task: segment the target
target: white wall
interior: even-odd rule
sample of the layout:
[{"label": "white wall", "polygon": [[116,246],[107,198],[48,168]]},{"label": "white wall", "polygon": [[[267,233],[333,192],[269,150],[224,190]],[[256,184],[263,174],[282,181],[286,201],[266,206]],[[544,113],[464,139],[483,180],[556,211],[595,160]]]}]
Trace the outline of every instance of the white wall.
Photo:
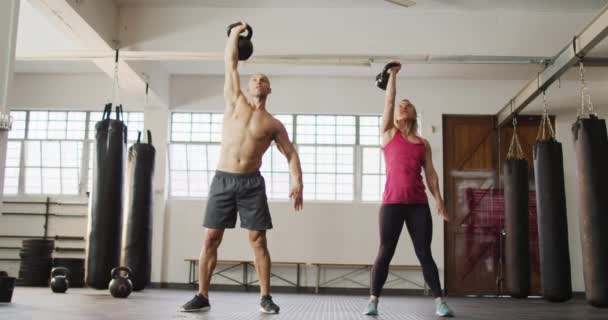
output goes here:
[{"label": "white wall", "polygon": [[[294,213],[287,202],[273,202],[269,205],[273,213],[275,229],[269,233],[269,246],[274,260],[312,262],[372,263],[378,245],[377,224],[378,204],[313,202],[308,200],[302,213]],[[442,181],[443,165],[441,119],[443,113],[466,114],[493,114],[522,85],[522,81],[488,81],[425,79],[421,80],[404,80],[399,82],[398,97],[409,97],[418,107],[423,119],[423,134],[431,143],[435,165]],[[382,106],[383,93],[373,87],[372,80],[365,78],[276,77],[271,77],[273,92],[269,100],[268,109],[273,112],[352,114],[379,114]],[[188,265],[182,259],[199,255],[203,229],[201,225],[205,207],[204,200],[168,199],[165,209],[155,210],[153,281],[172,282],[187,282]],[[59,76],[39,75],[17,75],[11,101],[11,108],[66,108],[98,110],[107,98],[108,82],[104,75]],[[575,115],[567,111],[557,114],[557,135],[564,144],[564,153],[573,285],[576,291],[583,291],[581,253],[578,226],[575,171],[573,155],[569,127]],[[221,93],[222,77],[174,76],[171,80],[171,110],[221,111],[223,104]],[[148,105],[145,109],[145,127],[154,130],[159,152],[157,167],[156,191],[157,201],[163,202],[167,193],[165,173],[166,159],[162,154],[167,140],[168,110]],[[238,229],[227,233],[220,252],[220,259],[243,259],[252,257],[244,230]],[[436,214],[434,220],[433,252],[442,276],[444,272],[443,224]],[[402,264],[417,263],[409,237],[404,232],[394,262]],[[557,99],[551,99],[575,90],[576,83],[564,82],[561,89],[555,88],[550,91],[550,102],[559,106]],[[68,225],[54,225],[63,233],[73,235],[86,234],[82,223],[73,222]],[[1,216],[3,228],[1,232],[16,231],[20,225]],[[314,278],[310,269],[304,274],[304,283],[312,285]],[[133,97],[133,105],[140,109],[144,106],[139,97]],[[596,90],[608,84],[604,82],[595,82],[590,85]]]},{"label": "white wall", "polygon": [[[105,104],[112,101],[112,79],[100,73],[91,73],[89,74],[16,74],[14,78],[14,87],[9,97],[9,106],[14,109],[38,109],[42,108],[87,110],[96,111],[102,111]],[[145,103],[145,97],[143,91],[141,96],[131,96],[123,92],[119,96],[119,102],[123,102],[126,111],[141,111]]]},{"label": "white wall", "polygon": [[167,186],[167,166],[168,142],[169,112],[166,107],[147,106],[144,111],[144,122],[145,130],[150,130],[152,135],[152,143],[155,148],[154,197],[153,218],[153,234],[152,245],[154,249],[152,255],[152,270],[151,277],[157,282],[165,278],[164,274],[166,270],[164,267],[166,241],[171,235],[166,233],[166,202],[168,193]]}]

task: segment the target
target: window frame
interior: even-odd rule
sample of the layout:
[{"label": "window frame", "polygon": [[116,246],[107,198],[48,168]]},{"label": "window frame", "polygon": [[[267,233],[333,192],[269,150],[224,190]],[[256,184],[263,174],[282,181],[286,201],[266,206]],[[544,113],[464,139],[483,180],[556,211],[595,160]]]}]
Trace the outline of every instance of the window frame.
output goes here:
[{"label": "window frame", "polygon": [[[60,109],[14,109],[9,112],[21,112],[25,113],[25,125],[23,129],[23,136],[19,137],[10,137],[10,131],[7,140],[10,142],[17,142],[21,145],[19,157],[19,175],[18,180],[17,193],[11,193],[3,195],[8,198],[24,198],[24,199],[45,197],[49,196],[59,198],[86,198],[90,190],[88,190],[89,176],[89,161],[91,154],[90,145],[94,142],[94,138],[89,137],[90,132],[95,128],[90,124],[98,121],[91,122],[91,114],[101,114],[101,112],[94,110]],[[80,143],[80,158],[78,170],[77,194],[59,193],[44,193],[42,189],[43,185],[40,186],[40,193],[27,193],[26,178],[28,168],[37,168],[41,170],[45,167],[41,164],[33,167],[26,164],[27,158],[27,144],[32,141],[38,141],[42,144],[44,142],[69,142]],[[31,112],[63,112],[67,113],[74,112],[85,114],[84,123],[84,130],[82,138],[78,139],[67,138],[68,126],[66,125],[66,139],[45,138],[30,138]],[[124,111],[126,120],[130,114],[141,114],[141,121],[137,120],[135,121],[138,125],[135,131],[139,129],[144,130],[145,126],[145,115],[142,110]],[[129,136],[127,143],[127,149],[138,138]],[[59,167],[52,167],[52,169],[56,169],[73,168],[71,167],[63,167],[60,159]],[[60,191],[64,188],[60,182],[59,187]],[[69,121],[69,115],[67,115],[65,121]],[[125,119],[125,124],[129,124]]]}]

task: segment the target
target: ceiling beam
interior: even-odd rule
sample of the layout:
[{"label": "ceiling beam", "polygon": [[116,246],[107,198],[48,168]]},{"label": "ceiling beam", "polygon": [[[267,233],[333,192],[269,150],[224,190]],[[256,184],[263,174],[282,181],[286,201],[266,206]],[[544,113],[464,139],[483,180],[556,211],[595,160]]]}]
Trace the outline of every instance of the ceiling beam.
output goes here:
[{"label": "ceiling beam", "polygon": [[[89,55],[89,60],[93,62],[105,73],[111,78],[114,78],[115,70],[115,49],[121,45],[116,41],[119,10],[114,1],[105,0],[101,1],[38,0],[28,0],[32,6],[38,10],[72,39],[78,42],[88,51],[105,53],[102,55],[97,55],[81,52],[82,55]],[[121,89],[130,94],[143,94],[146,90],[147,79],[119,57],[118,68],[118,77]],[[152,98],[159,100],[152,103],[168,103],[169,99],[158,94],[152,89]]]},{"label": "ceiling beam", "polygon": [[[429,55],[425,54],[411,55],[337,55],[325,54],[321,55],[301,54],[283,54],[257,53],[247,61],[251,63],[286,64],[318,64],[341,65],[359,65],[384,64],[393,60],[398,60],[405,64],[532,64],[543,65],[546,61],[550,61],[550,57],[526,56],[511,56],[469,55],[465,56],[459,55]],[[224,54],[220,52],[189,52],[167,51],[136,51],[124,50],[120,52],[120,60],[149,61],[169,61],[173,62],[192,61],[200,61],[223,62]],[[109,51],[76,51],[72,52],[48,52],[36,54],[29,53],[18,55],[16,60],[27,61],[89,61],[97,59],[104,59],[109,60],[114,57],[114,53]]]},{"label": "ceiling beam", "polygon": [[[527,83],[509,102],[496,113],[497,123],[499,127],[511,121],[513,114],[519,113],[535,99],[540,94],[558,79],[573,66],[581,60],[585,60],[584,56],[608,35],[608,5],[601,10],[601,11],[573,40],[561,50],[547,67],[534,78]],[[597,64],[598,60],[594,58],[589,59]]]}]

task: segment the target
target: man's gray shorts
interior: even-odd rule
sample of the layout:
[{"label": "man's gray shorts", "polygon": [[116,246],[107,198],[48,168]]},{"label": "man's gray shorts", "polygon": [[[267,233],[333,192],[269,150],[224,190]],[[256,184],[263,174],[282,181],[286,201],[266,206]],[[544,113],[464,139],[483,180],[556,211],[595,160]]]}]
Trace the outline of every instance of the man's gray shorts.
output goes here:
[{"label": "man's gray shorts", "polygon": [[268,206],[264,179],[259,172],[242,174],[238,173],[230,173],[222,171],[216,171],[210,189],[203,226],[216,229],[235,228],[238,210],[241,222],[241,227],[250,230],[263,230],[272,229],[272,222],[270,212]]}]

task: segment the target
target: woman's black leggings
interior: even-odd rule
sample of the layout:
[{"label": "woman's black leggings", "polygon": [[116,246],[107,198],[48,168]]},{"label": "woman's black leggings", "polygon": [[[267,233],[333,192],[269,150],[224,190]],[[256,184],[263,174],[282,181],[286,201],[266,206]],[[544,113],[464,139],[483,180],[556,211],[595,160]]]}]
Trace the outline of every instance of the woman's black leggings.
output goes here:
[{"label": "woman's black leggings", "polygon": [[428,204],[383,204],[379,214],[380,240],[380,245],[377,257],[372,270],[372,283],[371,294],[378,297],[379,296],[388,276],[390,262],[395,252],[396,248],[404,223],[405,223],[413,243],[416,254],[422,266],[424,279],[429,286],[435,298],[443,296],[437,267],[431,253],[432,227],[432,222],[430,210]]}]

